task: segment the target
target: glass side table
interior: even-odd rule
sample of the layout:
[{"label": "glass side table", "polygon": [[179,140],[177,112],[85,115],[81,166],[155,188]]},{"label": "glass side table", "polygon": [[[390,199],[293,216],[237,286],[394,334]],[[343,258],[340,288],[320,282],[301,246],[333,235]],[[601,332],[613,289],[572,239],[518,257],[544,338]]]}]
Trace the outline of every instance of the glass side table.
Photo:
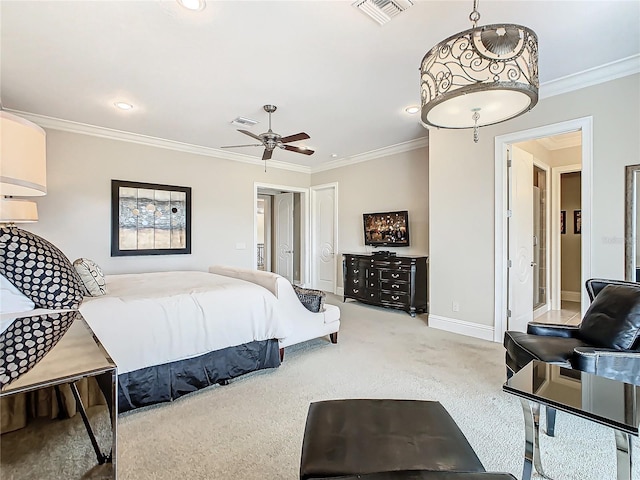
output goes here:
[{"label": "glass side table", "polygon": [[534,360],[511,377],[503,386],[503,390],[520,398],[525,420],[525,455],[522,480],[530,480],[532,473],[532,466],[544,478],[549,478],[543,471],[539,448],[539,418],[541,405],[584,418],[590,421],[604,425],[614,430],[617,453],[617,480],[631,480],[632,470],[632,447],[631,436],[639,437],[640,411],[640,386],[634,385],[584,372]]},{"label": "glass side table", "polygon": [[[98,464],[106,467],[101,470],[101,478],[109,477],[115,479],[116,475],[117,404],[117,367],[79,312],[74,312],[76,316],[68,330],[55,346],[30,370],[11,383],[0,390],[0,398],[8,397],[16,394],[30,392],[47,387],[55,387],[65,384],[69,385],[75,399],[77,407],[96,455]],[[76,385],[77,381],[94,376],[105,397],[110,414],[112,439],[110,452],[105,453],[101,451]]]}]

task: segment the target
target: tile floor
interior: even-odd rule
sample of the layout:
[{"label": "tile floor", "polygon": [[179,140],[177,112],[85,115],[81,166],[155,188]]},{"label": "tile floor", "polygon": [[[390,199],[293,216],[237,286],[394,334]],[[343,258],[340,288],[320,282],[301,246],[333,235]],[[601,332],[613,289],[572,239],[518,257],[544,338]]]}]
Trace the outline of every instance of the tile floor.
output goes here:
[{"label": "tile floor", "polygon": [[561,309],[549,311],[539,317],[534,319],[535,322],[573,325],[578,325],[581,319],[580,312],[580,302],[561,301]]}]

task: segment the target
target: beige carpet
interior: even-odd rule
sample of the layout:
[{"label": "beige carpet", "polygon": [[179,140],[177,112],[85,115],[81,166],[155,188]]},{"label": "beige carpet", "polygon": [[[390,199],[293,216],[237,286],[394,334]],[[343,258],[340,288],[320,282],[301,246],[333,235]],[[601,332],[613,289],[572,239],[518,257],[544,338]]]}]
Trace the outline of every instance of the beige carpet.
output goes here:
[{"label": "beige carpet", "polygon": [[[342,308],[342,323],[337,346],[321,338],[286,350],[285,361],[280,368],[253,373],[223,386],[212,387],[172,402],[121,415],[119,419],[118,446],[118,478],[123,480],[198,479],[297,479],[302,438],[309,402],[339,398],[396,398],[438,400],[446,407],[464,432],[488,470],[511,472],[520,478],[524,445],[524,429],[520,402],[500,390],[504,379],[504,353],[501,345],[452,334],[428,328],[426,316],[411,317],[403,312],[370,307],[351,301],[344,304],[335,296],[330,301]],[[35,437],[23,431],[2,437],[2,479],[30,479],[79,478],[92,464],[91,450],[77,417],[45,429],[46,434]],[[613,431],[567,414],[558,413],[556,438],[542,437],[543,459],[547,473],[557,480],[602,480],[615,478],[615,445]],[[30,443],[48,442],[49,447],[32,454]],[[634,479],[640,479],[637,463],[634,467]],[[93,415],[99,421],[102,414],[98,412]],[[75,466],[81,473],[70,473]],[[640,446],[634,438],[636,453]]]}]

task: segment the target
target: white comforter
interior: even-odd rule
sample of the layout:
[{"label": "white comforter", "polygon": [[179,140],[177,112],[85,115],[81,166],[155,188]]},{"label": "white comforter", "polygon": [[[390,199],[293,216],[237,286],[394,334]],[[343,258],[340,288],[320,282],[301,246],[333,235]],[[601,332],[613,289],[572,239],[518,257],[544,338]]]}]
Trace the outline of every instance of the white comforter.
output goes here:
[{"label": "white comforter", "polygon": [[109,293],[105,296],[85,298],[80,310],[84,317],[117,365],[120,374],[151,366],[193,357],[212,351],[257,340],[280,339],[288,336],[288,327],[280,320],[276,306],[277,298],[265,288],[246,281],[204,272],[186,271],[112,275],[105,277]]}]

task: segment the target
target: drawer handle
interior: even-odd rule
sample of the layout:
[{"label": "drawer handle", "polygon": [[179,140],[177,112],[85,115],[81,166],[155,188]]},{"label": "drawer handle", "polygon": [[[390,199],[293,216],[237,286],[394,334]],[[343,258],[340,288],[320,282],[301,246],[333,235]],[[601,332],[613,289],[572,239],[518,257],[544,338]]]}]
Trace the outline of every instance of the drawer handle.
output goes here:
[{"label": "drawer handle", "polygon": [[370,297],[374,297],[374,294],[372,293],[371,292]]},{"label": "drawer handle", "polygon": [[400,287],[400,286],[396,284],[392,284],[391,287],[394,288],[399,289]]},{"label": "drawer handle", "polygon": [[359,273],[359,269],[354,269],[354,273],[356,274]]},{"label": "drawer handle", "polygon": [[399,278],[399,274],[392,274],[394,273],[391,274],[392,278]]},{"label": "drawer handle", "polygon": [[357,293],[355,294],[359,293],[359,289],[353,289],[353,293]]},{"label": "drawer handle", "polygon": [[354,284],[358,284],[359,282],[359,280],[358,279],[354,279],[353,282]]},{"label": "drawer handle", "polygon": [[395,295],[393,295],[391,296],[392,300],[397,300],[395,301],[399,300],[400,297]]}]

